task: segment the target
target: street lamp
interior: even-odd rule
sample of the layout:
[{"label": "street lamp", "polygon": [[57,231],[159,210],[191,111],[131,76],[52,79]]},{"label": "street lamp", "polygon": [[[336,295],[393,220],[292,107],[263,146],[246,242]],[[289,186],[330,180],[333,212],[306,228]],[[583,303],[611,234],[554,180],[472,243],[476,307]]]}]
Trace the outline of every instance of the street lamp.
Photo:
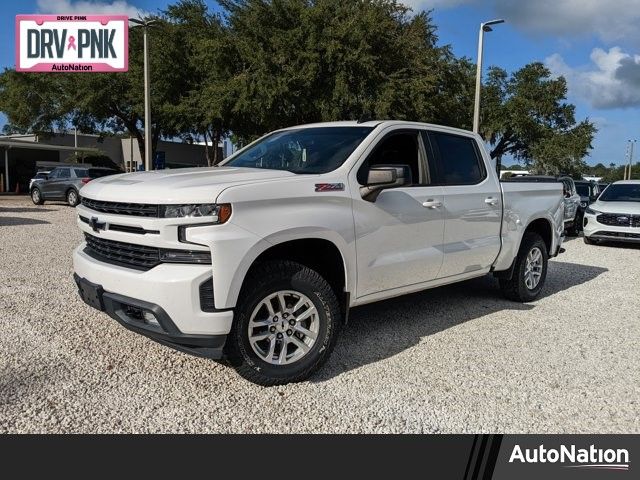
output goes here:
[{"label": "street lamp", "polygon": [[628,140],[628,158],[629,156],[628,168],[625,169],[627,172],[624,179],[627,180],[631,180],[632,167],[632,163],[634,151],[634,146],[636,142],[635,138],[634,140]]},{"label": "street lamp", "polygon": [[151,122],[150,99],[150,86],[149,73],[148,50],[148,43],[147,34],[148,28],[158,22],[155,20],[145,20],[130,18],[129,21],[143,27],[143,52],[144,74],[144,86],[145,134],[145,170],[149,172],[152,168],[151,155]]},{"label": "street lamp", "polygon": [[480,113],[480,99],[481,93],[482,71],[483,49],[483,43],[484,33],[492,31],[491,25],[503,23],[506,20],[500,19],[488,21],[480,24],[478,46],[477,70],[476,75],[475,100],[474,104],[473,125],[473,133],[479,133]]}]

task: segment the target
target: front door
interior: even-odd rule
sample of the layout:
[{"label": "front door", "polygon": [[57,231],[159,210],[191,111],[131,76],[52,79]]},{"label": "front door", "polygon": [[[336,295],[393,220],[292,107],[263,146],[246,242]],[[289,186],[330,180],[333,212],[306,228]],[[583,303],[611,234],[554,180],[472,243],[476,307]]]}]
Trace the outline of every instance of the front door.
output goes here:
[{"label": "front door", "polygon": [[404,129],[390,130],[374,147],[358,170],[357,181],[351,188],[356,193],[365,182],[369,166],[378,165],[408,165],[412,173],[411,185],[382,191],[373,203],[356,196],[353,207],[355,224],[357,259],[357,298],[432,280],[437,277],[443,261],[442,245],[444,224],[442,187],[430,185],[430,178],[423,141],[418,130]]}]

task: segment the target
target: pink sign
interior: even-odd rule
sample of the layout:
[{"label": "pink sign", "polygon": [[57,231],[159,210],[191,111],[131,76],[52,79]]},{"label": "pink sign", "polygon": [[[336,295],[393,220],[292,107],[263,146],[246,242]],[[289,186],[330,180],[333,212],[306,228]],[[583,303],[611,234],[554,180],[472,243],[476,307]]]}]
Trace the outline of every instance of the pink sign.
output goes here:
[{"label": "pink sign", "polygon": [[123,15],[17,15],[15,29],[16,53],[16,70],[25,72],[128,72],[128,17]]}]

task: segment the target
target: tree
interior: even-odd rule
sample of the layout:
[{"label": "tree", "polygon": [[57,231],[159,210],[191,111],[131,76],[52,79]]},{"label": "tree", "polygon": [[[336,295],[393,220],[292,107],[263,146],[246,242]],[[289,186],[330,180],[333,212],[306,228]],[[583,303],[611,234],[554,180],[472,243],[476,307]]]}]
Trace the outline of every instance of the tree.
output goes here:
[{"label": "tree", "polygon": [[468,89],[457,80],[468,77],[463,72],[471,67],[468,62],[458,62],[447,47],[438,47],[435,28],[428,13],[410,16],[406,7],[394,1],[384,0],[350,2],[341,0],[220,0],[227,13],[226,18],[238,68],[231,79],[231,89],[235,98],[233,131],[241,136],[252,136],[281,127],[310,122],[355,119],[368,115],[374,118],[390,118],[455,124],[461,103],[467,110],[469,102],[460,102],[457,94]]},{"label": "tree", "polygon": [[534,166],[535,170],[550,173],[556,172],[569,173],[584,168],[583,159],[591,148],[591,143],[596,131],[595,125],[587,120],[576,123],[575,116],[575,106],[565,102],[567,89],[564,77],[552,78],[549,70],[542,63],[532,63],[515,72],[510,77],[505,70],[495,67],[490,69],[483,93],[481,135],[491,146],[491,158],[500,158],[509,154],[516,158]]}]

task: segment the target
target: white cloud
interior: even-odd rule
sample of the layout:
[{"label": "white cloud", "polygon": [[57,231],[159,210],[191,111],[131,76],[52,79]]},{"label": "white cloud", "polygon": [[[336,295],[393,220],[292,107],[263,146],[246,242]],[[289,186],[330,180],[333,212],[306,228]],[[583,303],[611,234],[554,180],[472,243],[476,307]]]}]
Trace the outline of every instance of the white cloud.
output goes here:
[{"label": "white cloud", "polygon": [[77,1],[65,0],[38,0],[37,5],[39,13],[50,14],[78,14],[127,15],[134,18],[147,16],[148,13],[128,3],[124,0],[116,0],[112,2],[106,2],[90,0],[81,0]]},{"label": "white cloud", "polygon": [[640,32],[638,28],[640,21],[640,0],[532,0],[517,1],[511,0],[492,0],[497,15],[508,19],[508,23],[534,33],[550,34],[565,37],[587,36],[594,34],[606,42],[613,42],[625,39],[633,41],[640,40]]},{"label": "white cloud", "polygon": [[574,68],[566,64],[563,58],[557,53],[547,58],[545,62],[554,75],[563,75],[567,80],[570,93],[578,96],[586,100],[596,109],[635,107],[640,106],[640,55],[633,55],[623,52],[620,47],[614,47],[607,51],[597,48],[592,51],[591,56],[592,64],[586,67]]}]

